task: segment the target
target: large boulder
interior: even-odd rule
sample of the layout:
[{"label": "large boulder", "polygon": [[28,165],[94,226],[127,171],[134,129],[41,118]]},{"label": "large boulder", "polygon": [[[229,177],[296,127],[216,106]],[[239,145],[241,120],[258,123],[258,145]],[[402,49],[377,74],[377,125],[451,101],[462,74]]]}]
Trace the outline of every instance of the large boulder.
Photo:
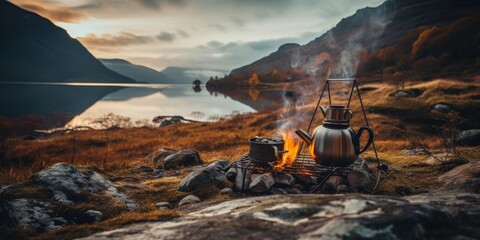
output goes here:
[{"label": "large boulder", "polygon": [[464,146],[479,146],[480,144],[480,129],[474,129],[470,130],[467,130],[459,132],[456,137],[456,141],[457,145]]},{"label": "large boulder", "polygon": [[150,223],[135,224],[111,231],[95,234],[85,239],[112,239],[116,238],[129,239],[285,239],[477,239],[480,234],[480,195],[465,193],[461,194],[444,193],[419,195],[401,198],[389,196],[352,194],[348,195],[277,195],[245,198],[225,202],[194,212],[190,213],[183,217],[171,221]]},{"label": "large boulder", "polygon": [[110,180],[96,172],[88,169],[81,169],[65,163],[59,163],[37,173],[28,181],[6,186],[0,188],[0,233],[14,233],[19,231],[37,233],[59,228],[67,225],[89,223],[100,220],[104,217],[101,211],[106,210],[118,213],[137,208],[137,204],[117,189]]},{"label": "large boulder", "polygon": [[146,163],[153,163],[153,165],[157,168],[163,168],[164,166],[164,160],[169,156],[177,152],[176,150],[168,148],[161,148],[156,151],[151,153],[146,157],[142,160]]},{"label": "large boulder", "polygon": [[13,228],[19,227],[22,228],[29,228],[35,231],[41,232],[59,228],[66,225],[66,220],[61,217],[55,217],[54,211],[51,207],[51,203],[32,199],[19,198],[11,201],[4,207],[6,211],[2,216],[2,219],[6,217],[10,219],[8,227]]},{"label": "large boulder", "polygon": [[190,148],[191,149],[186,149],[175,153],[168,156],[161,162],[160,161],[158,165],[168,170],[171,169],[176,169],[187,166],[191,166],[200,165],[203,163],[197,150]]},{"label": "large boulder", "polygon": [[189,192],[197,190],[202,188],[216,186],[220,185],[226,181],[224,169],[228,166],[229,162],[225,160],[220,160],[211,164],[206,167],[202,167],[192,172],[183,179],[180,183],[178,187],[179,190],[185,192]]},{"label": "large boulder", "polygon": [[438,180],[443,183],[439,190],[445,191],[462,192],[471,192],[480,193],[480,161],[476,161],[474,162],[470,162],[460,166],[454,168],[438,177]]},{"label": "large boulder", "polygon": [[71,204],[82,197],[82,194],[88,193],[93,194],[104,194],[109,195],[124,203],[128,208],[133,209],[137,208],[136,203],[123,194],[119,192],[112,182],[96,172],[88,170],[80,170],[72,165],[65,163],[58,163],[37,173],[33,177],[32,181],[53,192],[54,198],[55,200],[65,204]]}]

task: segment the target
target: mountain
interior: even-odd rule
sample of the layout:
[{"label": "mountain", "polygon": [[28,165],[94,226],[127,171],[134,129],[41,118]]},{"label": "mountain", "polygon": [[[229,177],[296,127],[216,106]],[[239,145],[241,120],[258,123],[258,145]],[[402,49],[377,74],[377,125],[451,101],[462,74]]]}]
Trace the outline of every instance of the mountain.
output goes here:
[{"label": "mountain", "polygon": [[214,77],[216,76],[221,77],[228,73],[228,71],[224,70],[207,69],[193,68],[169,67],[161,71],[165,75],[173,81],[168,83],[187,84],[191,84],[196,79],[200,79],[204,84],[210,77]]},{"label": "mountain", "polygon": [[480,1],[474,0],[389,0],[377,7],[360,9],[353,15],[343,19],[332,29],[305,45],[285,44],[271,54],[248,65],[232,70],[228,76],[217,81],[210,81],[208,85],[229,87],[241,85],[247,86],[262,83],[284,83],[301,79],[333,77],[350,77],[355,76],[369,81],[383,79],[395,80],[408,78],[421,80],[444,76],[461,76],[478,73],[480,69],[480,23]]},{"label": "mountain", "polygon": [[84,47],[76,40],[71,38],[64,29],[57,27],[50,21],[34,13],[22,9],[7,1],[0,1],[0,82],[122,82],[124,83],[134,81],[108,69],[102,64]]},{"label": "mountain", "polygon": [[172,83],[172,80],[162,73],[150,68],[140,65],[133,64],[125,60],[121,59],[99,59],[106,67],[120,74],[128,77],[133,79],[138,82],[155,83],[163,84],[168,83]]}]

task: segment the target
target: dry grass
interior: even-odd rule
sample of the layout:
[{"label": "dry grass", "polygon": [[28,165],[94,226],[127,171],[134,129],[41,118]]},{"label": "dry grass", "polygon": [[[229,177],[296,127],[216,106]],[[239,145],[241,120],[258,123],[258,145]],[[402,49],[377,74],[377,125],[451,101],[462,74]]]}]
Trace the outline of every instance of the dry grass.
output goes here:
[{"label": "dry grass", "polygon": [[[20,138],[10,138],[3,142],[0,167],[0,185],[24,181],[22,190],[11,189],[6,196],[10,198],[34,196],[49,200],[52,195],[27,182],[32,174],[57,162],[68,162],[100,172],[105,175],[140,206],[137,211],[125,213],[126,209],[115,205],[109,206],[110,199],[104,199],[100,196],[83,199],[76,207],[63,209],[61,213],[77,215],[88,209],[98,209],[104,213],[106,220],[98,223],[70,226],[41,235],[37,239],[68,239],[90,235],[96,232],[118,228],[126,224],[138,222],[167,220],[182,215],[175,211],[158,211],[155,206],[156,202],[168,202],[173,206],[177,206],[179,201],[188,194],[177,190],[178,183],[191,169],[180,169],[177,173],[158,179],[151,179],[150,175],[134,173],[131,171],[140,166],[153,166],[151,162],[144,162],[143,158],[159,148],[170,148],[177,149],[194,148],[198,150],[203,161],[207,163],[220,159],[236,160],[248,151],[248,139],[254,136],[270,136],[278,133],[278,120],[299,121],[296,125],[306,128],[306,119],[284,114],[283,109],[240,115],[230,119],[212,123],[202,123],[180,124],[159,128],[109,129],[108,166],[104,168],[103,163],[105,147],[105,133],[102,129],[76,132],[76,147],[73,133],[44,137],[34,140],[24,140]],[[450,103],[465,119],[466,123],[465,127],[478,126],[479,113],[467,114],[477,109],[480,102],[477,91],[480,87],[479,80],[468,82],[449,80],[436,80],[426,83],[408,83],[406,89],[419,89],[424,93],[416,98],[397,98],[388,96],[397,89],[393,86],[376,83],[372,83],[361,86],[363,99],[364,103],[367,108],[369,122],[376,135],[376,146],[381,160],[390,166],[390,171],[384,176],[377,193],[393,195],[408,195],[435,190],[439,184],[437,177],[443,173],[433,166],[427,165],[425,156],[408,156],[400,151],[411,146],[406,136],[405,131],[415,130],[424,134],[424,142],[435,152],[441,151],[441,142],[432,130],[432,125],[439,123],[435,119],[439,113],[431,110],[434,104],[442,102]],[[219,195],[219,189],[225,186],[219,186],[212,188],[206,188],[193,193],[203,200],[223,201],[238,197],[238,195]],[[351,105],[355,115],[350,124],[356,128],[365,125],[358,100],[354,94]],[[463,147],[457,149],[462,158],[472,161],[480,160],[480,147]],[[300,107],[296,110],[311,117],[315,102]],[[339,94],[331,96],[334,104],[346,103],[348,96]],[[374,160],[373,148],[361,155],[367,159]],[[345,91],[345,85],[332,86],[332,90]],[[317,115],[314,126],[321,124],[322,117]],[[34,236],[26,232],[11,236]],[[376,165],[370,160],[370,167],[374,170]],[[321,104],[327,104],[326,96]]]},{"label": "dry grass", "polygon": [[[212,123],[202,123],[180,124],[159,128],[109,129],[108,158],[106,173],[152,164],[141,161],[149,153],[161,147],[178,149],[195,148],[201,153],[201,158],[206,162],[222,159],[233,160],[238,158],[248,151],[248,139],[253,136],[269,136],[277,133],[278,117],[285,110],[277,110],[250,114],[240,115],[230,119]],[[378,83],[363,84],[360,89],[367,89],[362,94],[364,104],[367,108],[369,121],[376,134],[376,145],[381,154],[391,151],[398,151],[409,146],[405,134],[405,130],[415,130],[425,133],[428,145],[434,149],[439,147],[441,143],[430,136],[434,135],[432,124],[439,124],[438,113],[431,110],[435,103],[445,102],[453,105],[465,119],[462,126],[478,125],[480,118],[478,111],[472,111],[480,102],[476,97],[480,84],[476,79],[470,82],[465,81],[440,79],[424,83],[408,83],[406,89],[420,89],[423,93],[415,98],[398,98],[388,96],[396,90],[395,86]],[[32,140],[25,140],[18,138],[7,139],[4,144],[5,153],[0,166],[0,184],[4,184],[26,180],[32,173],[58,162],[70,162],[80,166],[95,166],[103,169],[103,161],[105,153],[105,135],[103,130],[91,130],[76,133],[76,146],[72,133]],[[344,94],[349,87],[345,84],[331,85],[332,91],[341,94],[332,95],[333,104],[346,103],[349,96]],[[355,115],[350,124],[356,128],[365,124],[355,93],[350,104]],[[304,116],[310,116],[313,110],[314,102],[296,109],[307,114]],[[296,125],[305,127],[304,118],[300,119],[287,115],[283,120],[297,121]],[[321,124],[322,117],[317,115],[314,126]],[[322,104],[328,104],[326,95]]]}]

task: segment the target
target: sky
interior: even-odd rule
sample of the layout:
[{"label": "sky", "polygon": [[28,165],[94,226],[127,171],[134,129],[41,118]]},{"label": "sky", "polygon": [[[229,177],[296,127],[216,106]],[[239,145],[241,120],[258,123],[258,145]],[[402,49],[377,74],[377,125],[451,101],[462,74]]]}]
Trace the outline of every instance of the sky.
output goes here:
[{"label": "sky", "polygon": [[10,0],[17,5],[45,17],[66,30],[70,36],[77,39],[97,58],[119,58],[160,70],[168,66],[230,70],[253,62],[277,50],[282,44],[289,43],[306,44],[336,25],[341,19],[354,14],[357,9],[368,7],[376,7],[385,0]]}]

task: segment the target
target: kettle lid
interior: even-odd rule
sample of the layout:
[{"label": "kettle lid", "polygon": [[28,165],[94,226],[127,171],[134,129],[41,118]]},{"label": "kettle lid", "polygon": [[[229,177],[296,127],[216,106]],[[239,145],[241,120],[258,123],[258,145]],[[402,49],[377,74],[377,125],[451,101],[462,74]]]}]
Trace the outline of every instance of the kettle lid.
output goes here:
[{"label": "kettle lid", "polygon": [[329,124],[334,124],[349,125],[349,121],[352,117],[352,112],[347,108],[343,106],[339,105],[329,105],[326,110],[324,121],[324,123]]}]

